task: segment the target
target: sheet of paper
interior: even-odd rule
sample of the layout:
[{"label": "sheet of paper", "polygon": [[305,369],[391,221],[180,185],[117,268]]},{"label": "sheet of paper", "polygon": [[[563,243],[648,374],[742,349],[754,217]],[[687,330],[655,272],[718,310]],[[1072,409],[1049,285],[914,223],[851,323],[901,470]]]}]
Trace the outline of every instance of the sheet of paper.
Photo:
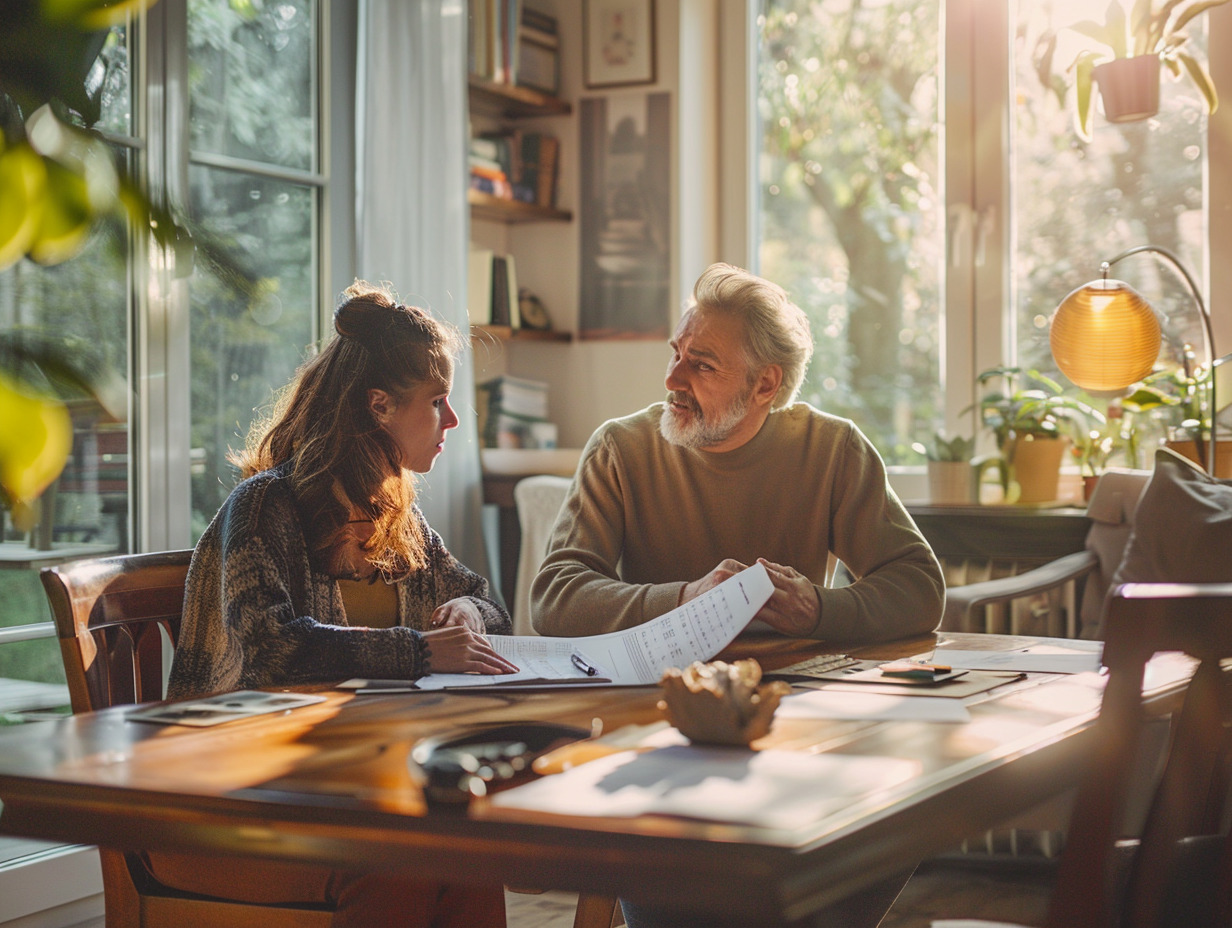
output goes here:
[{"label": "sheet of paper", "polygon": [[856,720],[966,722],[970,720],[969,712],[960,700],[913,694],[895,695],[822,689],[783,698],[775,714],[775,719],[802,718]]},{"label": "sheet of paper", "polygon": [[644,752],[620,752],[494,795],[490,801],[494,809],[519,809],[588,817],[624,817],[652,813],[792,830],[906,781],[920,772],[918,762],[886,757],[864,757],[771,750],[761,751],[680,745]]},{"label": "sheet of paper", "polygon": [[647,685],[657,683],[665,669],[711,659],[736,637],[769,598],[774,587],[763,565],[755,564],[690,602],[635,628],[600,635],[571,638],[524,636],[488,636],[493,648],[521,668],[518,673],[502,675],[432,674],[417,680],[419,689],[438,689],[450,687],[507,685],[534,679],[572,679],[583,685],[593,681],[572,662],[574,653],[599,671],[597,675],[616,685]]},{"label": "sheet of paper", "polygon": [[1002,670],[1027,672],[1080,673],[1100,670],[1103,642],[1074,640],[1062,643],[1056,642],[1043,643],[1016,650],[1005,651],[963,650],[937,647],[932,656],[934,662],[948,664],[953,667],[975,670]]}]

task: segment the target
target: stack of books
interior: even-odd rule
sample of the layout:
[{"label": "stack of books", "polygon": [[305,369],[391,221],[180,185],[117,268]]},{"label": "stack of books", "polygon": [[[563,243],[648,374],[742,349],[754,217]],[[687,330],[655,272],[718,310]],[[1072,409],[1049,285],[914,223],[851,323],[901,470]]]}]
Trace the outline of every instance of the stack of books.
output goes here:
[{"label": "stack of books", "polygon": [[480,436],[485,447],[506,448],[535,447],[532,437],[534,424],[548,422],[548,383],[508,375],[504,375],[482,383],[478,392],[479,422]]},{"label": "stack of books", "polygon": [[469,148],[470,184],[472,188],[493,196],[549,207],[555,204],[559,140],[553,136],[515,129],[486,133],[471,139]]}]

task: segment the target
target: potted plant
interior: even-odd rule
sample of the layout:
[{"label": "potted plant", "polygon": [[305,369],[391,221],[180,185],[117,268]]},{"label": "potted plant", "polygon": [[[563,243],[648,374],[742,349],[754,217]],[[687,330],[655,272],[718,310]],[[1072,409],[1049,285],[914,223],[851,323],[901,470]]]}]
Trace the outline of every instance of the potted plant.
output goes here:
[{"label": "potted plant", "polygon": [[[1161,439],[1166,446],[1195,462],[1205,469],[1209,463],[1210,422],[1209,417],[1211,368],[1198,364],[1192,349],[1186,346],[1180,366],[1157,371],[1148,376],[1133,394],[1125,400],[1126,406],[1141,411],[1167,411]],[[1215,475],[1221,477],[1232,476],[1232,445],[1222,441],[1217,447]]]},{"label": "potted plant", "polygon": [[929,444],[914,441],[912,449],[926,456],[929,487],[929,502],[939,505],[959,505],[977,502],[975,467],[972,460],[975,444],[975,439],[959,436],[947,439],[943,432],[937,431]]},{"label": "potted plant", "polygon": [[1002,464],[1001,480],[1006,500],[1026,503],[1051,501],[1056,498],[1061,462],[1073,431],[1089,432],[1092,421],[1102,426],[1106,420],[1103,414],[1088,404],[1063,394],[1061,385],[1037,370],[1014,367],[997,367],[981,373],[976,380],[981,387],[999,384],[1001,388],[986,393],[978,402],[981,424],[992,432]]},{"label": "potted plant", "polygon": [[[1082,140],[1091,140],[1092,87],[1098,83],[1106,118],[1111,122],[1124,122],[1151,117],[1158,111],[1160,69],[1163,64],[1176,80],[1187,74],[1202,95],[1209,113],[1216,111],[1218,99],[1214,83],[1205,64],[1190,44],[1185,28],[1200,14],[1228,0],[1165,0],[1157,6],[1155,0],[1135,0],[1128,13],[1120,0],[1110,0],[1102,23],[1087,19],[1068,27],[1097,44],[1080,51],[1066,71],[1073,74],[1075,97],[1075,128]],[[1064,94],[1064,82],[1055,85],[1051,68],[1059,34],[1051,29],[1038,42],[1037,67],[1042,83]]]}]

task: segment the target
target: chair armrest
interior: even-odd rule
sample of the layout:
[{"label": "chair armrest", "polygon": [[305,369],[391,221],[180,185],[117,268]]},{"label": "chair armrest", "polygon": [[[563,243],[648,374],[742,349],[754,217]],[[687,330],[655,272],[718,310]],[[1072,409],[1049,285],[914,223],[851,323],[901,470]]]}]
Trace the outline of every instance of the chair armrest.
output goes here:
[{"label": "chair armrest", "polygon": [[954,631],[969,630],[976,611],[990,604],[1007,602],[1050,591],[1089,574],[1099,567],[1099,558],[1093,551],[1083,550],[1057,559],[1042,566],[1015,576],[948,588],[941,629]]}]

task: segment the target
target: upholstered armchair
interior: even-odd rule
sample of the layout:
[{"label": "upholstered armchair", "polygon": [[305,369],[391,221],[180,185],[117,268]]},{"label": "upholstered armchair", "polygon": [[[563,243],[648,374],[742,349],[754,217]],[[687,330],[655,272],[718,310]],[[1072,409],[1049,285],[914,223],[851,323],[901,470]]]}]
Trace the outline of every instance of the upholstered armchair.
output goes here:
[{"label": "upholstered armchair", "polygon": [[984,630],[983,611],[1032,597],[1056,596],[1070,584],[1080,583],[1081,595],[1070,607],[1076,611],[1075,633],[1087,638],[1102,638],[1106,596],[1117,582],[1232,582],[1232,510],[1232,481],[1214,479],[1188,459],[1162,448],[1156,454],[1154,471],[1109,470],[1100,478],[1087,509],[1092,522],[1083,550],[1019,575],[949,589],[942,626],[944,630]]}]

